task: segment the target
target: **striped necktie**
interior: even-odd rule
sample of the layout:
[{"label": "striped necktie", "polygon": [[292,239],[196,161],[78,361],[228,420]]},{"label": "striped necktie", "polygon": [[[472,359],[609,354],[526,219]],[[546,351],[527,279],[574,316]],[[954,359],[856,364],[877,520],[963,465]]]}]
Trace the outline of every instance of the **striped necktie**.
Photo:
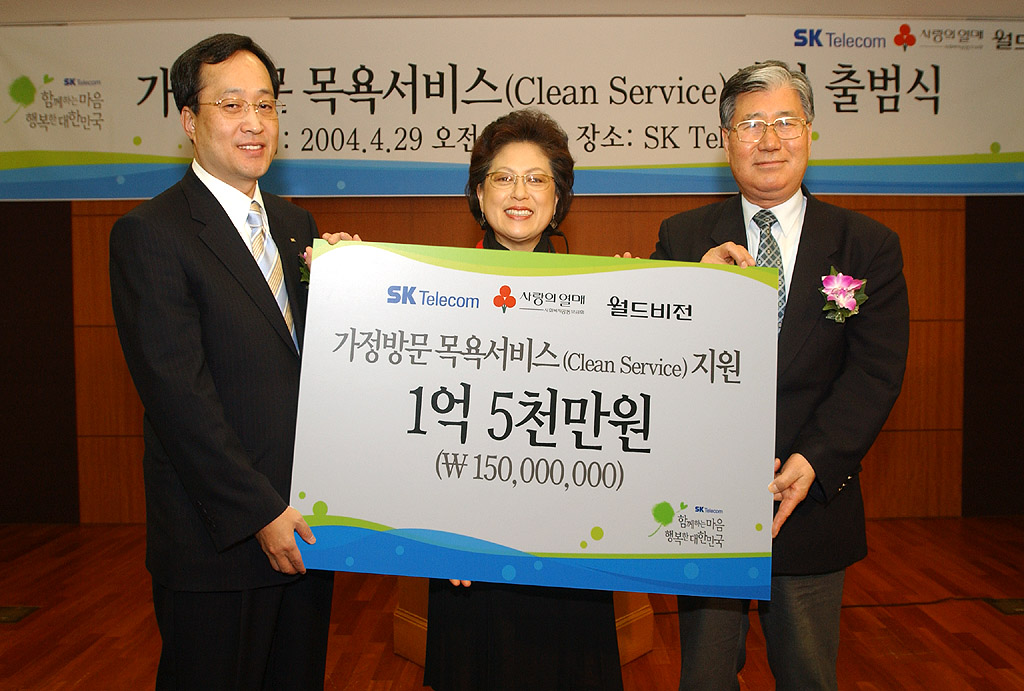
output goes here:
[{"label": "striped necktie", "polygon": [[761,209],[753,216],[753,220],[760,230],[760,235],[756,266],[773,267],[778,269],[778,330],[780,330],[784,315],[786,302],[785,277],[780,248],[771,231],[772,225],[778,221],[771,211]]},{"label": "striped necktie", "polygon": [[247,221],[251,234],[251,250],[254,258],[261,269],[284,317],[288,329],[297,347],[297,342],[292,315],[285,284],[283,278],[283,271],[279,254],[276,247],[267,234],[263,219],[261,208],[258,202],[252,201]]}]

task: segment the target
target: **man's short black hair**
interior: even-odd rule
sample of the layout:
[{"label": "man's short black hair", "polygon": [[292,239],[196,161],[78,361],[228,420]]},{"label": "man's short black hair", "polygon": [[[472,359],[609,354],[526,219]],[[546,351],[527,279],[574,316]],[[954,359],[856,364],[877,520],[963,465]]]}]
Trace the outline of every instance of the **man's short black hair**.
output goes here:
[{"label": "man's short black hair", "polygon": [[239,51],[246,51],[252,53],[265,65],[271,81],[275,99],[279,95],[280,81],[277,69],[269,55],[249,37],[237,34],[223,33],[206,38],[185,51],[175,61],[171,69],[170,78],[176,106],[180,112],[186,106],[194,112],[198,112],[198,96],[203,86],[200,82],[200,71],[203,64],[217,64],[226,60]]}]

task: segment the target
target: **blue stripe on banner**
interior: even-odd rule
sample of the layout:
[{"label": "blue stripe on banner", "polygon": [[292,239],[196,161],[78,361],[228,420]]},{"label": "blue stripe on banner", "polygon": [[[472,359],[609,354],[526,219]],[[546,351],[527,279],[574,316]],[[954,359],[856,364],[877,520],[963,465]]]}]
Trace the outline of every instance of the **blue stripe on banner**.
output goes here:
[{"label": "blue stripe on banner", "polygon": [[321,161],[301,161],[287,159],[276,161],[261,183],[261,187],[279,194],[295,196],[462,196],[468,174],[468,164],[375,162]]},{"label": "blue stripe on banner", "polygon": [[814,194],[914,194],[937,195],[996,195],[1024,193],[1024,163],[1018,162],[1001,163],[952,164],[944,165],[852,166],[810,166],[804,178],[808,186]]},{"label": "blue stripe on banner", "polygon": [[[276,162],[260,184],[265,190],[288,196],[462,196],[467,174],[467,165],[427,163],[316,161],[283,159]],[[1024,162],[931,165],[810,165],[806,175],[807,186],[816,194],[916,194],[937,195],[1024,194]],[[177,182],[184,173],[186,164],[107,164],[0,170],[0,199],[142,199],[152,197]],[[576,194],[727,194],[737,191],[728,167],[722,166],[693,168],[578,169],[575,188]]]},{"label": "blue stripe on banner", "polygon": [[558,558],[540,557],[465,537],[420,530],[378,531],[346,526],[322,525],[313,527],[317,540],[314,545],[300,544],[306,568],[453,578],[494,582],[563,586],[568,582],[593,589],[717,596],[748,599],[770,599],[771,557],[684,557],[657,559]]}]

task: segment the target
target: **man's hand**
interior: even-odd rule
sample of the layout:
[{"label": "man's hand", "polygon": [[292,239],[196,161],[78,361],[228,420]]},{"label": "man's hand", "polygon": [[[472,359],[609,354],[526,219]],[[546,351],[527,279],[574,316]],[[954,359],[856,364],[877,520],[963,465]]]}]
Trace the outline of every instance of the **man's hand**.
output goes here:
[{"label": "man's hand", "polygon": [[734,265],[743,268],[752,267],[757,264],[746,248],[733,242],[728,242],[711,249],[706,252],[701,259],[701,263],[722,264]]},{"label": "man's hand", "polygon": [[462,586],[463,587],[469,587],[472,582],[468,580],[449,579],[450,583],[454,586],[458,587]]},{"label": "man's hand", "polygon": [[[358,234],[351,235],[345,232],[329,233],[322,233],[322,239],[326,240],[331,246],[340,241],[362,241]],[[305,261],[307,268],[311,268],[312,254],[312,247],[307,246],[302,256]]]},{"label": "man's hand", "polygon": [[776,537],[785,521],[805,498],[816,477],[815,471],[809,462],[803,455],[797,453],[790,456],[783,466],[779,459],[775,459],[775,478],[768,488],[773,493],[775,501],[781,502],[772,524],[772,538]]},{"label": "man's hand", "polygon": [[284,512],[255,534],[262,549],[267,556],[273,569],[284,574],[305,573],[305,568],[294,536],[296,532],[307,544],[315,544],[315,537],[299,511],[289,506]]}]

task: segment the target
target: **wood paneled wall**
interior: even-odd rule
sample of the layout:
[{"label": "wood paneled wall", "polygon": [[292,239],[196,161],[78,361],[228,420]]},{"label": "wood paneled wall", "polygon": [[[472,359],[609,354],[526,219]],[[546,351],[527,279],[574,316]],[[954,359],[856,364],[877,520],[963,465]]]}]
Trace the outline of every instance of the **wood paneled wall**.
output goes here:
[{"label": "wood paneled wall", "polygon": [[72,234],[79,489],[80,521],[84,523],[104,523],[141,522],[146,519],[142,479],[142,407],[122,356],[112,313],[108,270],[110,229],[116,220],[139,202],[73,202],[72,207]]},{"label": "wood paneled wall", "polygon": [[1016,308],[1015,299],[1006,297],[1007,264],[994,255],[994,248],[1016,247],[1024,214],[1024,195],[993,197],[971,197],[966,200],[966,261],[965,312],[970,321],[965,336],[963,470],[963,516],[1016,515],[1024,513],[1024,447],[1021,443],[1021,393],[1024,389],[1024,361],[1021,357],[1021,345],[1024,341],[1024,326]]},{"label": "wood paneled wall", "polygon": [[66,202],[0,202],[0,221],[5,247],[0,259],[0,274],[4,280],[4,308],[0,314],[0,492],[0,523],[75,523],[79,515],[76,459],[75,386],[71,265],[71,248],[68,243],[53,239],[66,237],[70,221],[70,204]]},{"label": "wood paneled wall", "polygon": [[[862,479],[869,517],[959,516],[961,512],[961,479],[964,348],[965,203],[962,197],[894,197],[822,196],[823,200],[863,212],[894,229],[901,237],[911,304],[911,348],[903,391],[883,431],[864,463]],[[107,270],[109,230],[115,220],[138,202],[74,202],[72,206],[75,348],[81,522],[142,522],[145,510],[141,476],[142,410],[121,355],[111,312]],[[462,198],[299,198],[296,203],[312,212],[322,232],[342,230],[360,234],[363,240],[472,247],[481,235]],[[653,250],[660,221],[671,214],[721,199],[703,196],[577,197],[563,228],[573,254],[609,255],[626,251],[645,257]]]}]

